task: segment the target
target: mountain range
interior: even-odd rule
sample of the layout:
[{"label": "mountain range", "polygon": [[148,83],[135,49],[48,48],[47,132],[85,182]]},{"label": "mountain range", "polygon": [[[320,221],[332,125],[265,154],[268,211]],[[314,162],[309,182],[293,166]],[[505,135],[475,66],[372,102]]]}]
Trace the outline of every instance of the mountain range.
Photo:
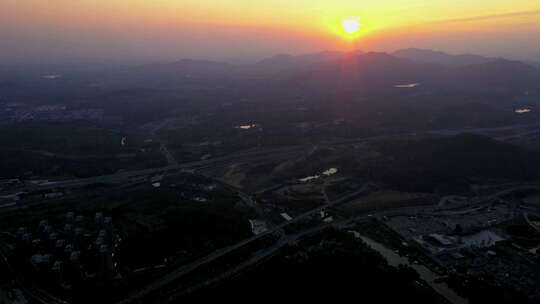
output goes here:
[{"label": "mountain range", "polygon": [[[275,69],[279,66],[287,66],[286,74],[283,69],[280,75],[283,80],[283,84],[299,88],[309,88],[320,91],[334,90],[365,92],[384,92],[394,89],[413,89],[417,86],[439,92],[461,92],[477,94],[494,93],[504,93],[510,95],[539,91],[537,83],[540,83],[540,69],[522,62],[498,58],[491,58],[474,55],[451,55],[440,52],[425,50],[412,49],[394,52],[393,54],[372,52],[360,53],[362,52],[334,54],[330,56],[326,53],[313,54],[309,56],[292,56],[276,58],[261,61],[257,64],[258,68]],[[287,65],[286,62],[295,62],[295,65]]]},{"label": "mountain range", "polygon": [[[279,94],[321,96],[327,92],[345,92],[352,97],[379,95],[393,93],[435,94],[442,96],[455,93],[486,98],[496,95],[506,97],[529,93],[540,95],[540,69],[533,64],[499,58],[493,58],[476,55],[452,55],[437,51],[417,49],[406,49],[391,53],[369,52],[332,52],[328,51],[301,55],[277,55],[252,64],[239,65],[213,61],[194,60],[186,59],[178,61],[112,69],[103,72],[93,71],[84,75],[65,77],[51,81],[38,76],[45,91],[50,94],[51,86],[62,88],[69,84],[75,91],[100,89],[104,92],[111,90],[123,90],[135,87],[142,89],[205,89],[225,87],[234,87],[238,94],[262,95],[272,93],[278,99]],[[33,79],[26,80],[21,76],[15,81],[5,75],[0,75],[0,79],[11,79],[0,83],[8,91],[12,86],[26,95],[26,87],[31,85],[35,94],[41,94]],[[83,88],[76,88],[78,82]]]}]

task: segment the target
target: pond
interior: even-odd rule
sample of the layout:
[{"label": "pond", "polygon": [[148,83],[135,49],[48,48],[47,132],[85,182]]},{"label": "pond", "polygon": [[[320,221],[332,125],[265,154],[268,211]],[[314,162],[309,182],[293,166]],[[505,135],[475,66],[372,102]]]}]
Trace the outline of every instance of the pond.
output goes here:
[{"label": "pond", "polygon": [[409,84],[400,84],[393,86],[396,88],[414,88],[420,85],[420,83],[411,83]]},{"label": "pond", "polygon": [[519,109],[515,109],[514,112],[518,114],[523,114],[530,113],[532,110],[529,108],[517,108]]},{"label": "pond", "polygon": [[236,126],[233,128],[244,130],[248,130],[254,128],[258,127],[257,126],[257,124],[245,124],[247,125],[242,125]]},{"label": "pond", "polygon": [[[327,176],[331,176],[337,173],[339,169],[335,168],[331,168],[322,172],[322,175]],[[318,179],[322,176],[320,175],[311,175],[313,176],[309,176],[299,179],[300,182],[309,182],[309,181]]]}]

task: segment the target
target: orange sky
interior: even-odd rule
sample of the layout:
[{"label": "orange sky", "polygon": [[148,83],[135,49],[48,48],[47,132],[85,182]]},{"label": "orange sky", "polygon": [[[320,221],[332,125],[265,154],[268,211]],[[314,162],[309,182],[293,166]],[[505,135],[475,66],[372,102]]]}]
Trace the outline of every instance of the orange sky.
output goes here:
[{"label": "orange sky", "polygon": [[[428,1],[410,0],[270,0],[263,1],[241,0],[96,0],[2,0],[0,4],[0,37],[4,45],[0,51],[0,59],[32,57],[40,59],[73,57],[147,59],[174,59],[182,57],[202,57],[235,59],[256,58],[282,52],[298,53],[328,49],[343,49],[357,47],[362,49],[389,50],[406,47],[421,47],[441,49],[453,52],[468,52],[540,59],[540,1],[536,0],[432,0]],[[352,42],[345,38],[340,21],[351,16],[359,17],[362,26],[359,37]]]}]

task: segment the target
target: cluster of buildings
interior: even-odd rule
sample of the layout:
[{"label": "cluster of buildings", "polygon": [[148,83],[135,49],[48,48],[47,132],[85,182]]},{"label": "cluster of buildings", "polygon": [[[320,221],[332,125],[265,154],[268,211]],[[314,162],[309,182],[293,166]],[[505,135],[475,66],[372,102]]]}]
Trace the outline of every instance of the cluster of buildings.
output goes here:
[{"label": "cluster of buildings", "polygon": [[[536,248],[528,250],[515,242],[519,241],[533,244],[537,239],[532,228],[528,227],[521,212],[516,212],[515,206],[511,203],[498,202],[478,207],[469,207],[464,205],[457,209],[413,215],[396,215],[385,218],[386,224],[408,241],[419,244],[438,265],[443,267],[451,273],[458,274],[465,280],[472,278],[477,278],[486,282],[491,286],[514,290],[527,296],[535,302],[540,298],[540,293],[537,287],[540,280],[540,266]],[[526,237],[525,226],[531,231],[530,237]],[[519,231],[516,238],[512,231]]]},{"label": "cluster of buildings", "polygon": [[41,220],[36,229],[32,231],[26,227],[19,227],[16,233],[18,255],[25,264],[29,263],[32,269],[40,279],[55,284],[69,290],[73,285],[82,283],[89,280],[107,281],[116,277],[118,265],[115,258],[121,238],[115,233],[112,218],[97,212],[93,218],[77,215],[73,212],[68,212],[63,220],[53,225],[47,220]]},{"label": "cluster of buildings", "polygon": [[504,205],[499,205],[477,209],[449,211],[439,215],[434,214],[430,215],[421,215],[409,216],[405,215],[399,216],[393,216],[386,223],[403,237],[408,240],[416,242],[433,255],[441,258],[445,255],[452,258],[459,259],[463,256],[459,252],[464,249],[479,248],[488,248],[508,238],[494,227],[497,225],[512,218],[513,214],[511,209]]},{"label": "cluster of buildings", "polygon": [[14,122],[38,121],[53,122],[85,121],[102,121],[104,118],[104,113],[102,109],[91,109],[69,110],[59,106],[57,107],[49,107],[42,109],[40,107],[33,109],[28,109],[12,111],[11,120]]},{"label": "cluster of buildings", "polygon": [[103,109],[70,109],[63,105],[43,105],[35,107],[28,107],[27,105],[20,103],[5,103],[0,105],[0,118],[6,122],[28,122],[32,121],[53,122],[87,121],[114,123],[120,123],[120,118],[117,118],[106,116]]}]

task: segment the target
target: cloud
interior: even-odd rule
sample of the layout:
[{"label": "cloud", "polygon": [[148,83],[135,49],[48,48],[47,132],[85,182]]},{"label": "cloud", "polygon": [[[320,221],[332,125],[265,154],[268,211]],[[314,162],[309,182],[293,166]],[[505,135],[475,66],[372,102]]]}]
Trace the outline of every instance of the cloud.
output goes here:
[{"label": "cloud", "polygon": [[441,20],[432,22],[433,23],[438,23],[436,24],[445,23],[470,22],[490,20],[496,19],[509,18],[520,17],[533,16],[540,15],[540,10],[531,10],[527,11],[523,11],[508,13],[494,14],[486,15],[482,15],[469,17],[450,19]]}]

